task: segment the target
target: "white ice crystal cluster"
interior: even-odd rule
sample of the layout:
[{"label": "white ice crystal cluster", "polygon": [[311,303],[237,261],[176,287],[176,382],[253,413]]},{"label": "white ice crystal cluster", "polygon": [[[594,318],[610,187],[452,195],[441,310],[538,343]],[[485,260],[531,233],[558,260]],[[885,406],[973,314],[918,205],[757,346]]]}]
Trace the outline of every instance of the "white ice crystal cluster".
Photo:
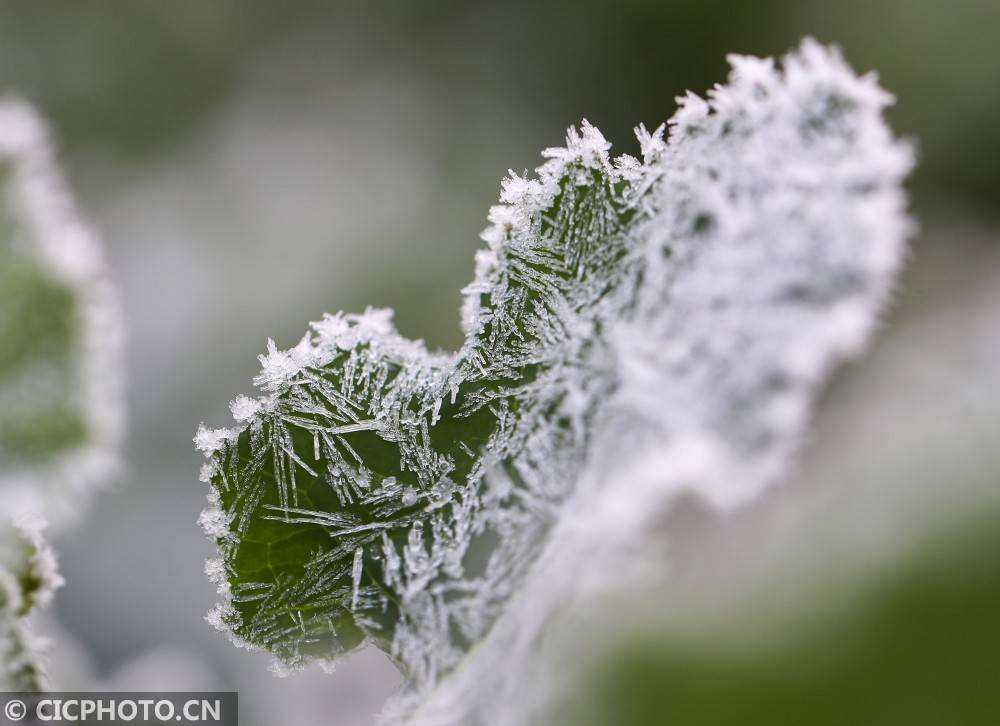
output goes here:
[{"label": "white ice crystal cluster", "polygon": [[409,688],[387,712],[387,719],[429,724],[526,723],[558,670],[556,652],[574,639],[573,614],[598,593],[631,588],[639,595],[644,579],[664,566],[643,540],[679,491],[689,491],[722,508],[745,502],[782,472],[801,435],[816,391],[837,363],[860,352],[891,289],[909,227],[901,184],[913,161],[910,149],[893,138],[881,116],[890,99],[872,76],[857,77],[835,51],[808,40],[782,62],[733,56],[730,80],[703,99],[687,95],[665,131],[637,130],[642,158],[609,157],[610,144],[586,121],[529,178],[511,173],[493,209],[463,306],[464,346],[454,355],[435,354],[396,333],[386,310],[324,317],[294,349],[262,355],[261,397],[234,400],[235,428],[198,431],[212,493],[203,521],[221,553],[207,568],[225,598],[210,618],[243,645],[268,649],[286,668],[333,657],[370,641],[385,650],[408,675]]},{"label": "white ice crystal cluster", "polygon": [[43,658],[46,643],[31,631],[29,621],[34,612],[48,605],[55,590],[64,583],[57,569],[55,554],[42,538],[43,525],[37,520],[22,520],[15,525],[0,529],[0,689],[11,691],[38,691],[47,686]]},{"label": "white ice crystal cluster", "polygon": [[11,518],[44,516],[54,527],[75,518],[86,493],[109,479],[117,463],[117,447],[122,433],[121,373],[120,356],[122,329],[116,295],[108,278],[100,244],[87,226],[83,224],[58,172],[44,126],[31,107],[16,98],[0,97],[0,509]]}]

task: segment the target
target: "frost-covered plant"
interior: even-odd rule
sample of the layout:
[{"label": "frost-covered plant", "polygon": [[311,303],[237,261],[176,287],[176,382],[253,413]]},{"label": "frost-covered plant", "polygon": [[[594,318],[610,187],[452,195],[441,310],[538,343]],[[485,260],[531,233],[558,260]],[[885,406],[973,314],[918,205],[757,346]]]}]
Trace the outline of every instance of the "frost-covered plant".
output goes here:
[{"label": "frost-covered plant", "polygon": [[0,99],[0,652],[0,688],[35,691],[45,685],[41,661],[27,627],[27,617],[46,602],[61,581],[56,572],[54,556],[41,539],[42,520],[58,527],[68,523],[79,513],[85,494],[110,478],[116,464],[121,429],[120,370],[120,324],[115,295],[107,277],[99,245],[88,229],[82,224],[56,170],[44,128],[30,107],[17,99]]},{"label": "frost-covered plant", "polygon": [[83,496],[93,487],[107,481],[117,461],[117,448],[121,433],[120,370],[120,321],[115,297],[97,240],[81,221],[55,167],[44,128],[32,109],[20,100],[0,98],[0,508],[10,516],[43,516],[55,526],[77,515]]},{"label": "frost-covered plant", "polygon": [[891,99],[871,76],[857,77],[835,52],[808,40],[777,69],[771,60],[733,56],[730,82],[711,91],[707,102],[689,93],[665,130],[637,130],[642,158],[609,156],[610,143],[589,123],[569,131],[565,148],[548,149],[534,179],[511,172],[493,209],[463,306],[464,344],[456,354],[435,353],[395,332],[389,311],[326,315],[289,351],[270,345],[256,382],[263,394],[233,400],[234,428],[199,430],[195,442],[208,458],[201,477],[212,486],[202,523],[222,554],[206,566],[225,599],[209,617],[239,643],[269,650],[282,668],[328,660],[371,641],[390,655],[409,677],[402,714],[423,703],[414,719],[432,723],[516,722],[511,710],[524,702],[558,616],[596,590],[634,585],[637,573],[662,564],[643,551],[643,534],[679,490],[688,489],[725,508],[748,499],[782,471],[801,434],[814,393],[836,363],[860,351],[892,284],[908,226],[900,184],[911,164],[910,150],[894,140],[881,117]]},{"label": "frost-covered plant", "polygon": [[63,582],[57,568],[54,554],[42,538],[42,526],[36,522],[22,523],[0,529],[0,665],[0,689],[15,691],[39,691],[46,686],[45,670],[41,655],[44,645],[30,630],[28,621],[32,614],[49,603],[53,593]]}]

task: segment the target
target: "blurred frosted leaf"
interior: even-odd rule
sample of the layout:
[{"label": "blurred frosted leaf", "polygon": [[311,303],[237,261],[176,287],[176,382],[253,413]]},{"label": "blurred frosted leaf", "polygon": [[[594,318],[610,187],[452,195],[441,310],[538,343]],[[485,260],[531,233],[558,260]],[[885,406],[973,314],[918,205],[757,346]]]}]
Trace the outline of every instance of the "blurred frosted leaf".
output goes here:
[{"label": "blurred frosted leaf", "polygon": [[603,589],[636,587],[659,554],[643,551],[644,534],[679,491],[690,489],[718,507],[745,502],[782,471],[801,434],[814,393],[836,363],[861,350],[890,287],[908,226],[900,183],[912,163],[909,149],[893,140],[881,117],[891,99],[870,76],[858,78],[834,52],[808,41],[777,70],[772,61],[733,56],[730,82],[711,91],[708,102],[689,94],[670,123],[670,135],[638,129],[642,158],[609,158],[610,145],[591,124],[570,130],[565,148],[547,149],[536,179],[512,174],[504,181],[463,307],[464,346],[454,355],[434,353],[396,333],[388,311],[327,315],[290,351],[271,344],[256,382],[263,394],[233,401],[234,428],[199,430],[195,443],[210,459],[201,473],[212,489],[202,523],[221,551],[205,568],[225,598],[209,618],[243,645],[270,650],[281,670],[331,658],[373,641],[407,672],[410,686],[397,711],[430,723],[511,722],[554,639],[546,629],[570,608]]},{"label": "blurred frosted leaf", "polygon": [[33,613],[49,604],[53,592],[64,583],[58,572],[54,554],[42,537],[43,525],[33,522],[22,522],[15,525],[7,523],[0,525],[0,664],[0,689],[14,691],[36,691],[45,688],[46,678],[42,654],[46,644],[31,632],[28,620]]},{"label": "blurred frosted leaf", "polygon": [[83,493],[108,479],[114,467],[121,425],[119,313],[97,240],[80,220],[56,170],[43,126],[32,110],[20,100],[0,98],[0,505],[8,515],[42,515],[57,525],[77,514]]}]

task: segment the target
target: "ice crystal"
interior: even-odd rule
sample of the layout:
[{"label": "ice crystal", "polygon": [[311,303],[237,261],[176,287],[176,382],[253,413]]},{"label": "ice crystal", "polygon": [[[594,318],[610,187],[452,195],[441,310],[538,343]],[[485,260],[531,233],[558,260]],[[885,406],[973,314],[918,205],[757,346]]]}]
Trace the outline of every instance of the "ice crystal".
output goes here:
[{"label": "ice crystal", "polygon": [[494,206],[462,308],[465,343],[455,355],[434,353],[396,333],[388,310],[325,317],[289,352],[270,345],[262,360],[259,400],[234,400],[235,428],[199,431],[196,441],[207,456],[212,503],[202,519],[221,552],[207,568],[225,598],[210,618],[243,645],[268,649],[285,668],[334,657],[372,641],[408,674],[407,708],[424,701],[414,720],[430,723],[508,722],[496,716],[524,704],[530,663],[540,658],[546,625],[586,592],[623,583],[629,559],[642,559],[642,528],[683,488],[721,507],[743,502],[779,474],[800,436],[814,393],[836,363],[860,350],[890,289],[908,227],[900,184],[911,164],[910,150],[893,139],[881,116],[890,99],[872,76],[857,77],[835,52],[808,40],[778,68],[771,60],[733,56],[730,80],[703,100],[689,93],[666,129],[637,129],[641,158],[609,156],[610,143],[588,122],[568,132],[565,147],[548,149],[534,179],[510,173]]},{"label": "ice crystal", "polygon": [[96,239],[81,221],[56,169],[43,125],[28,105],[15,99],[0,97],[0,506],[6,515],[44,516],[56,526],[78,513],[82,493],[107,480],[116,463],[116,447],[121,433],[120,372],[120,322],[115,298]]}]

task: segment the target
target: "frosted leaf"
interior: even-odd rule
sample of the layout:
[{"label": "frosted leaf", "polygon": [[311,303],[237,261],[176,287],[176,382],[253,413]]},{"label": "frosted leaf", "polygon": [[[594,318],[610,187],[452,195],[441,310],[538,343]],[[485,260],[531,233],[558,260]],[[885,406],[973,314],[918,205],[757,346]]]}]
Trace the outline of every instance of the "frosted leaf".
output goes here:
[{"label": "frosted leaf", "polygon": [[0,664],[0,689],[14,691],[35,691],[43,689],[46,683],[43,655],[46,643],[32,633],[28,620],[35,611],[48,605],[55,590],[64,583],[59,574],[54,553],[41,536],[45,525],[36,520],[24,520],[16,524],[0,523]]},{"label": "frosted leaf", "polygon": [[782,471],[800,436],[815,392],[837,362],[860,351],[892,284],[908,229],[900,183],[912,164],[910,150],[894,140],[881,118],[889,97],[870,76],[857,77],[834,52],[808,40],[778,68],[772,61],[733,57],[731,79],[702,99],[688,94],[666,131],[637,129],[641,158],[609,158],[610,145],[590,123],[569,131],[565,147],[547,150],[534,180],[512,174],[503,184],[461,311],[466,340],[455,355],[435,354],[395,333],[387,313],[327,316],[290,352],[271,345],[256,383],[265,391],[253,416],[205,446],[212,490],[210,533],[219,545],[228,594],[212,617],[241,643],[269,650],[285,668],[339,655],[371,641],[390,655],[409,676],[397,713],[420,723],[520,722],[495,716],[528,706],[525,694],[545,679],[546,628],[573,605],[604,589],[636,586],[643,566],[663,566],[642,549],[642,533],[684,488],[723,508],[748,500]]},{"label": "frosted leaf", "polygon": [[43,515],[56,526],[78,514],[85,493],[109,479],[115,467],[122,423],[120,348],[121,328],[116,297],[106,273],[102,252],[94,235],[81,221],[57,171],[43,126],[28,105],[12,98],[0,98],[0,507],[7,515]]}]

